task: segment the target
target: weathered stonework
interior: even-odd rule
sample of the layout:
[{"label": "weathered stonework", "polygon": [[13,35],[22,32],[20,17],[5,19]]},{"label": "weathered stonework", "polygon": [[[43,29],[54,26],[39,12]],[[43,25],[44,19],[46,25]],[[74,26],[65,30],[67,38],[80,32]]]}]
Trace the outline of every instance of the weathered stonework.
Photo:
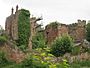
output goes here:
[{"label": "weathered stonework", "polygon": [[[78,22],[73,24],[68,25],[64,24],[61,24],[59,23],[55,25],[57,26],[54,26],[55,24],[53,25],[50,24],[45,27],[45,37],[47,41],[46,40],[46,44],[50,44],[54,41],[56,37],[61,36],[64,34],[68,34],[72,37],[74,38],[75,42],[80,42],[84,40],[85,38],[86,29],[85,31],[86,21],[84,20],[80,21],[82,20],[78,20]],[[5,29],[7,36],[8,34],[9,39],[16,40],[18,40],[18,17],[19,13],[18,6],[16,6],[16,10],[15,14],[13,14],[14,10],[12,7],[12,11],[11,14],[8,18],[7,16],[6,22]],[[29,44],[27,45],[31,48],[30,49],[33,47],[31,46],[32,44],[31,40],[32,42],[32,37],[35,36],[35,35],[39,29],[38,30],[39,24],[38,26],[37,21],[41,20],[43,18],[39,18],[34,17],[30,18],[30,23],[31,29],[30,27],[31,34],[29,38]]]},{"label": "weathered stonework", "polygon": [[61,36],[64,34],[69,34],[75,41],[76,42],[82,42],[85,38],[86,31],[85,27],[86,25],[86,21],[84,20],[80,21],[82,20],[78,20],[78,21],[79,22],[68,25],[64,24],[59,24],[58,23],[57,28],[51,27],[53,26],[49,26],[52,24],[47,25],[45,29],[45,35],[47,42],[45,43],[50,44],[55,40],[56,37]]},{"label": "weathered stonework", "polygon": [[71,36],[74,38],[75,42],[82,42],[85,38],[86,34],[86,30],[85,25],[86,27],[86,21],[84,20],[80,21],[82,20],[78,20],[77,23],[76,23],[69,25],[68,25],[70,37]]},{"label": "weathered stonework", "polygon": [[[6,18],[5,28],[5,32],[9,38],[9,39],[14,41],[18,40],[18,18],[20,11],[18,9],[18,5],[16,6],[16,10],[15,14],[13,13],[14,11],[13,7],[11,10],[11,15],[10,16]],[[37,32],[37,28],[39,25],[38,26],[37,21],[39,21],[43,19],[41,18],[32,17],[31,19],[30,17],[30,32],[31,30],[30,34],[31,32],[29,39],[29,44],[28,45],[29,49],[32,49],[32,43],[31,40],[32,42],[32,37],[35,36],[36,32]]]},{"label": "weathered stonework", "polygon": [[7,58],[16,62],[16,63],[20,63],[23,59],[24,61],[25,55],[26,57],[25,53],[24,53],[17,47],[13,45],[16,45],[11,42],[11,41],[7,41],[6,43],[0,46],[0,50],[5,52],[7,54]]},{"label": "weathered stonework", "polygon": [[[45,37],[47,41],[46,40],[46,44],[50,44],[57,38],[55,37],[62,36],[64,34],[68,34],[68,29],[67,25],[63,24],[59,24],[58,22],[58,25],[51,26],[52,22],[51,24],[46,26],[45,31]],[[57,27],[54,27],[55,26]]]},{"label": "weathered stonework", "polygon": [[18,6],[16,6],[16,11],[14,15],[13,13],[13,9],[12,7],[12,12],[10,16],[6,18],[5,29],[5,31],[7,35],[9,38],[9,39],[16,40],[18,39],[18,17],[19,11],[18,10]]},{"label": "weathered stonework", "polygon": [[32,48],[32,40],[33,36],[35,36],[37,32],[37,28],[39,25],[38,26],[37,21],[39,21],[43,19],[41,18],[32,17],[31,19],[30,17],[30,25],[31,29],[30,27],[31,33],[31,34],[29,38],[29,42],[28,46],[31,51]]}]

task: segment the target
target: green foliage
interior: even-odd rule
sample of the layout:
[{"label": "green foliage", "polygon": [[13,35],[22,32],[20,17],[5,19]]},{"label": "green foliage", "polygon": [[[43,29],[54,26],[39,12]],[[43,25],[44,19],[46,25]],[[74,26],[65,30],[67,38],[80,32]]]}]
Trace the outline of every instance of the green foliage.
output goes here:
[{"label": "green foliage", "polygon": [[7,61],[5,55],[5,53],[1,51],[0,52],[0,65],[6,62]]},{"label": "green foliage", "polygon": [[64,58],[62,63],[58,63],[56,66],[58,67],[56,68],[70,68],[70,64],[69,66],[67,59],[66,61]]},{"label": "green foliage", "polygon": [[53,28],[57,28],[59,24],[56,20],[55,22],[52,22],[48,25],[51,26]]},{"label": "green foliage", "polygon": [[18,45],[23,51],[27,48],[30,35],[30,14],[28,10],[22,9],[21,9],[19,14],[18,21],[18,32],[19,40],[17,41]]},{"label": "green foliage", "polygon": [[49,49],[48,51],[48,48],[41,49],[43,48],[39,48],[35,50],[36,52],[35,54],[35,52],[29,55],[30,54],[28,54],[26,59],[22,62],[21,67],[22,68],[69,68],[69,63],[68,65],[67,60],[63,60],[63,62],[59,63],[55,63],[50,61],[52,60],[54,56],[53,55],[48,53]]},{"label": "green foliage", "polygon": [[45,42],[44,33],[43,32],[39,32],[36,34],[37,35],[33,37],[32,42],[32,44],[33,48],[32,46],[33,49],[38,48],[45,48],[46,46],[45,47]]},{"label": "green foliage", "polygon": [[[2,64],[4,65],[1,65],[0,63],[1,67],[0,68],[69,68],[69,65],[66,60],[63,61],[59,63],[60,62],[56,63],[51,61],[54,57],[53,55],[48,53],[49,49],[50,48],[43,48],[45,49],[39,48],[34,51],[32,52],[34,53],[28,53],[26,57],[21,63],[17,64],[13,62],[14,63],[10,63],[8,59],[7,61],[6,57],[5,59],[4,56],[3,52],[2,55],[0,52],[0,56],[3,56],[1,57],[0,58],[3,58],[4,58]],[[1,61],[1,60],[0,59],[0,61]],[[8,62],[9,62],[9,63],[8,64]]]},{"label": "green foliage", "polygon": [[11,64],[13,63],[9,60],[7,60],[6,55],[3,51],[0,51],[0,68],[2,67],[9,66]]},{"label": "green foliage", "polygon": [[68,52],[71,52],[72,50],[73,43],[71,42],[73,42],[71,38],[69,37],[71,36],[65,35],[64,35],[61,37],[56,38],[56,39],[53,43],[51,48],[51,52],[54,56],[58,57],[63,55]]},{"label": "green foliage", "polygon": [[85,60],[81,61],[77,61],[73,63],[70,64],[71,68],[85,68],[83,67],[88,68],[90,68],[90,60]]},{"label": "green foliage", "polygon": [[77,47],[73,47],[72,51],[72,55],[76,55],[80,54],[81,50],[80,47],[76,46]]},{"label": "green foliage", "polygon": [[5,44],[3,43],[7,42],[7,38],[4,36],[0,36],[0,44]]},{"label": "green foliage", "polygon": [[24,68],[33,68],[32,61],[33,63],[33,58],[30,56],[29,56],[21,63],[21,67]]},{"label": "green foliage", "polygon": [[[37,56],[34,52],[34,54],[28,54],[25,60],[22,62],[21,67],[24,68],[47,68],[47,63],[46,63],[42,61],[42,57],[44,57],[43,53],[41,54],[38,53]],[[40,52],[42,49],[39,49]],[[37,50],[36,49],[36,51],[37,51]]]},{"label": "green foliage", "polygon": [[86,27],[86,37],[87,41],[89,41],[90,43],[90,22],[89,22]]}]

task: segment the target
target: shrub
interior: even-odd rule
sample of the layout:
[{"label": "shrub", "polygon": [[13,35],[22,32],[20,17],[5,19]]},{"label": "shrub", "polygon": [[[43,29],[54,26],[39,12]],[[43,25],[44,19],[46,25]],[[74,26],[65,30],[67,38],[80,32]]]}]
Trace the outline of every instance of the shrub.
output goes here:
[{"label": "shrub", "polygon": [[0,36],[0,44],[4,44],[7,40],[5,36]]},{"label": "shrub", "polygon": [[32,47],[33,49],[40,48],[45,48],[46,47],[45,42],[45,40],[43,32],[37,32],[36,36],[33,37],[32,42]]},{"label": "shrub", "polygon": [[85,68],[83,67],[88,68],[90,68],[90,60],[84,60],[82,61],[77,61],[73,63],[70,64],[70,67],[73,68]]},{"label": "shrub", "polygon": [[72,50],[72,46],[73,46],[72,42],[73,42],[71,38],[69,37],[71,36],[65,35],[64,35],[61,37],[56,38],[56,39],[52,45],[51,48],[51,52],[54,56],[58,57],[63,55],[68,52],[71,52]]},{"label": "shrub", "polygon": [[90,21],[89,21],[86,27],[86,37],[87,41],[89,41],[90,43]]},{"label": "shrub", "polygon": [[28,57],[22,62],[21,67],[22,68],[48,68],[46,63],[42,63],[41,61],[34,57],[32,56],[34,55],[28,55]]},{"label": "shrub", "polygon": [[73,55],[77,55],[80,54],[81,50],[80,47],[76,47],[78,46],[74,47],[73,46],[72,53]]},{"label": "shrub", "polygon": [[3,67],[7,66],[13,63],[11,62],[13,61],[8,60],[6,57],[6,53],[5,53],[2,51],[0,51],[0,68]]}]

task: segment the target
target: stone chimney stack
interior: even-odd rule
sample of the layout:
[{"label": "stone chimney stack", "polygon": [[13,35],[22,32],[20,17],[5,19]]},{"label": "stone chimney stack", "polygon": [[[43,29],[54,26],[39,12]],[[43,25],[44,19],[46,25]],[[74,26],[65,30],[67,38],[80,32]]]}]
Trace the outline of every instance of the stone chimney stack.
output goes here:
[{"label": "stone chimney stack", "polygon": [[14,11],[13,7],[12,6],[11,13],[12,15]]},{"label": "stone chimney stack", "polygon": [[80,19],[76,20],[79,22],[77,23],[81,23],[81,20]]},{"label": "stone chimney stack", "polygon": [[86,23],[86,20],[82,20],[83,23]]},{"label": "stone chimney stack", "polygon": [[18,10],[18,4],[16,7],[16,13]]}]

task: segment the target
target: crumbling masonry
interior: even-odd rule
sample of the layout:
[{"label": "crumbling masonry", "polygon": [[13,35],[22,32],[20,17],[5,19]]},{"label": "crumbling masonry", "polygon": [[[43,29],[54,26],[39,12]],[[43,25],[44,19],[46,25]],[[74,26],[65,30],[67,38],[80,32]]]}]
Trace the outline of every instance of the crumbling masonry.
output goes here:
[{"label": "crumbling masonry", "polygon": [[80,21],[82,20],[78,20],[77,23],[69,24],[71,25],[61,24],[59,23],[55,29],[51,24],[52,24],[52,23],[46,26],[45,29],[45,37],[47,41],[46,42],[47,44],[51,44],[55,39],[56,37],[61,36],[64,34],[69,34],[75,41],[74,40],[75,43],[82,42],[85,38],[86,34],[85,36],[86,32],[86,28],[85,30],[86,22],[85,20]]},{"label": "crumbling masonry", "polygon": [[[80,21],[82,20],[78,20],[77,23],[69,24],[71,25],[61,24],[59,23],[56,27],[56,28],[51,26],[50,24],[46,26],[44,31],[45,33],[45,37],[47,41],[46,40],[46,44],[49,44],[54,41],[52,40],[55,40],[55,38],[64,34],[68,34],[72,37],[74,38],[75,42],[80,42],[84,40],[85,38],[86,31],[85,27],[86,25],[86,21],[84,20]],[[8,35],[9,39],[14,40],[18,40],[18,14],[19,16],[18,4],[16,7],[16,11],[14,15],[13,11],[14,13],[14,9],[12,7],[11,15],[10,16],[6,18],[5,30],[7,35]],[[40,20],[42,20],[42,18],[39,18],[34,17],[30,18],[30,23],[31,29],[30,27],[31,31],[31,35],[29,39],[29,45],[31,49],[33,47],[31,46],[32,44],[31,40],[32,42],[32,37],[35,36],[35,35],[37,31],[37,27],[39,26],[36,22]]]},{"label": "crumbling masonry", "polygon": [[[12,7],[11,11],[11,15],[10,16],[6,18],[5,29],[5,31],[10,40],[16,41],[17,39],[18,41],[18,18],[20,11],[18,9],[18,4],[16,7],[15,15],[14,13],[14,9]],[[41,16],[40,18],[33,17],[31,18],[30,19],[30,24],[31,28],[30,29],[31,33],[29,39],[29,45],[28,45],[31,50],[32,48],[32,43],[31,40],[32,42],[32,37],[35,36],[37,28],[39,25],[35,22],[42,20]]]}]

